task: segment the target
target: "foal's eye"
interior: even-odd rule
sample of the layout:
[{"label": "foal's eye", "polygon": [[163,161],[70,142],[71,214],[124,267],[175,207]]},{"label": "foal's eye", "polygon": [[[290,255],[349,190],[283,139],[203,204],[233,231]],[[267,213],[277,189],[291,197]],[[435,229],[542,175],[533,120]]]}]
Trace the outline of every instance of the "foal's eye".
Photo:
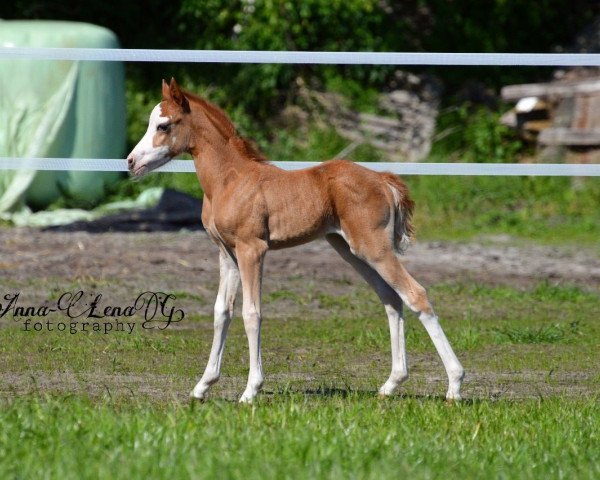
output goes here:
[{"label": "foal's eye", "polygon": [[159,124],[157,127],[157,131],[163,132],[167,132],[169,129],[170,125],[168,124]]}]

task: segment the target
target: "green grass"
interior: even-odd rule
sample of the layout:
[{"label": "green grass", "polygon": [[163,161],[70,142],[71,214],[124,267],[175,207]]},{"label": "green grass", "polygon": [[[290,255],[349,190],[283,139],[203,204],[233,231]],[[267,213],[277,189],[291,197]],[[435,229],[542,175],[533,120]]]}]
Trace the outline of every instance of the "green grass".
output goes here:
[{"label": "green grass", "polygon": [[[600,295],[571,285],[561,286],[542,283],[529,290],[502,286],[488,286],[476,284],[439,284],[428,289],[443,326],[455,348],[476,357],[492,346],[507,350],[494,360],[508,370],[515,360],[510,357],[514,346],[544,345],[550,353],[555,346],[566,347],[574,355],[597,348],[600,343],[600,325],[597,321],[597,313],[600,309]],[[265,293],[263,341],[268,370],[275,373],[289,372],[291,358],[296,371],[309,372],[316,361],[326,372],[329,364],[337,364],[343,371],[347,362],[349,371],[357,358],[377,352],[386,363],[389,349],[389,334],[382,306],[373,292],[363,285],[349,288],[348,294],[336,295],[319,291],[318,287],[311,287],[299,292],[282,289]],[[144,373],[148,368],[148,360],[155,365],[155,373],[184,373],[193,376],[203,364],[195,357],[201,352],[207,354],[211,340],[212,318],[189,314],[183,323],[188,329],[142,330],[139,323],[131,335],[116,331],[108,334],[78,331],[74,334],[56,331],[46,332],[23,331],[23,321],[6,316],[7,328],[0,329],[0,368],[18,372],[68,370],[75,365],[84,372],[104,371],[112,367],[114,356],[119,357],[125,372]],[[235,321],[232,325],[225,355],[225,373],[242,374],[245,370],[246,341],[242,321]],[[429,337],[411,312],[407,312],[406,334],[409,352],[434,353]],[[550,368],[551,356],[535,359],[533,368]],[[139,354],[147,349],[161,355],[148,359]],[[204,297],[189,293],[189,297],[204,304]],[[58,316],[50,317],[55,323],[69,320]],[[291,317],[282,310],[288,309],[289,301],[294,312]],[[385,375],[388,365],[383,364],[380,375]],[[23,363],[20,354],[28,356],[28,362]],[[174,292],[179,299],[184,298],[183,292]],[[283,357],[276,352],[286,352]]]},{"label": "green grass", "polygon": [[175,403],[150,406],[133,401],[124,403],[96,402],[73,397],[41,399],[30,397],[4,402],[0,414],[0,477],[5,478],[145,478],[400,478],[567,478],[590,479],[600,476],[600,431],[600,410],[597,400],[564,401],[560,399],[519,402],[473,402],[449,406],[435,399],[406,398],[401,401],[379,401],[363,394],[306,396],[283,393],[271,401],[263,401],[251,407],[222,402],[214,402],[190,407]]},{"label": "green grass", "polygon": [[521,343],[526,344],[532,344],[557,343],[562,342],[579,334],[579,322],[575,321],[568,325],[559,323],[532,328],[530,327],[506,327],[497,329],[496,331],[501,341],[505,341],[509,343],[517,344]]},{"label": "green grass", "polygon": [[[45,332],[24,332],[14,320],[5,318],[0,333],[0,407],[0,478],[401,478],[597,478],[600,474],[600,375],[595,368],[600,362],[599,294],[577,287],[543,283],[529,289],[469,284],[436,285],[429,289],[448,336],[468,373],[463,404],[448,405],[441,399],[446,386],[442,367],[423,328],[412,315],[407,315],[407,344],[411,376],[400,395],[380,402],[375,391],[389,373],[389,335],[383,310],[371,292],[359,286],[341,297],[320,291],[317,284],[295,294],[285,288],[266,293],[263,339],[263,360],[266,376],[265,392],[254,406],[239,406],[232,400],[242,392],[247,372],[247,347],[241,320],[233,323],[224,357],[223,377],[207,403],[190,406],[184,400],[204,366],[212,337],[210,317],[186,318],[187,329],[110,334]],[[292,317],[277,314],[289,302],[296,306]]]},{"label": "green grass", "polygon": [[467,239],[487,234],[508,234],[521,239],[553,244],[575,242],[587,245],[597,245],[600,233],[600,181],[595,178],[582,179],[575,187],[571,178],[551,177],[415,177],[405,178],[416,202],[415,223],[418,235],[423,238],[449,239]]},{"label": "green grass", "polygon": [[203,193],[195,173],[152,173],[139,179],[133,179],[129,177],[125,177],[114,185],[110,186],[106,202],[118,201],[123,199],[136,198],[146,189],[154,187],[160,187],[173,189],[201,199]]}]

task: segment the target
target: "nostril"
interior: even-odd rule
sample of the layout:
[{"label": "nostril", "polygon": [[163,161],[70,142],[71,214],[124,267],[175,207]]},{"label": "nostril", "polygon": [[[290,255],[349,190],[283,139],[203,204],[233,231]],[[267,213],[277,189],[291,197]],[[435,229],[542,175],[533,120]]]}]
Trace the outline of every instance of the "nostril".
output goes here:
[{"label": "nostril", "polygon": [[134,163],[135,163],[133,157],[128,157],[127,162],[128,162],[128,166],[129,168],[133,167]]}]

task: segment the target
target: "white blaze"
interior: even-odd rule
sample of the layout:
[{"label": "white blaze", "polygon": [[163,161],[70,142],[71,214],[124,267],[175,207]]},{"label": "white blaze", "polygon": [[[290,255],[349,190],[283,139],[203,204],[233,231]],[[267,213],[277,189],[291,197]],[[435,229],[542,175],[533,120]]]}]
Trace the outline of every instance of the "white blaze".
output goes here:
[{"label": "white blaze", "polygon": [[143,174],[142,170],[149,171],[154,169],[166,163],[171,159],[169,156],[169,149],[166,145],[155,147],[153,144],[153,140],[156,133],[158,125],[165,123],[170,119],[162,115],[160,104],[156,104],[151,113],[147,130],[143,137],[132,151],[130,155],[135,161],[135,171]]},{"label": "white blaze", "polygon": [[[157,126],[168,121],[168,117],[163,117],[160,104],[157,104],[151,112],[147,131],[143,137],[133,150],[132,153],[136,159],[141,158],[156,148],[153,145],[153,138],[157,131]],[[163,148],[162,146],[157,148]]]}]

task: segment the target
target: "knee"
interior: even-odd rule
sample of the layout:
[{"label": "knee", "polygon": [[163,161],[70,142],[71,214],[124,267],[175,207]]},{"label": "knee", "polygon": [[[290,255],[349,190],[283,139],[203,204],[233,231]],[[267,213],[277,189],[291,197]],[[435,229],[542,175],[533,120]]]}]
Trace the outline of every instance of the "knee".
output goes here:
[{"label": "knee", "polygon": [[244,308],[242,313],[244,324],[246,331],[251,330],[259,330],[261,322],[261,316],[259,312],[253,307]]},{"label": "knee", "polygon": [[214,306],[214,317],[215,323],[219,322],[222,323],[226,322],[232,315],[232,306],[228,305],[226,298],[219,292],[216,299]]},{"label": "knee", "polygon": [[228,324],[231,318],[229,310],[220,306],[216,305],[214,309],[214,324],[217,328]]}]

